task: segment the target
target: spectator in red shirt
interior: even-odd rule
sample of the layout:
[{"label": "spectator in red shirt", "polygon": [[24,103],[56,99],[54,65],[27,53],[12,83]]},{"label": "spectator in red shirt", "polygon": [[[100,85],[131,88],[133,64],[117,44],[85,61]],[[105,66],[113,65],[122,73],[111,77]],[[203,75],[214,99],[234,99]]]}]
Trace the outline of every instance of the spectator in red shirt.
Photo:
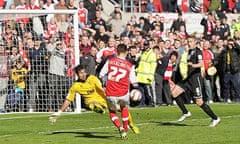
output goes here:
[{"label": "spectator in red shirt", "polygon": [[38,5],[36,4],[36,0],[30,0],[29,8],[32,10],[39,10],[40,9]]},{"label": "spectator in red shirt", "polygon": [[[28,10],[31,8],[27,5],[26,4],[26,0],[20,0],[19,3],[20,4],[16,6],[16,10]],[[22,21],[24,24],[28,24],[29,20],[28,18],[19,18],[18,21]]]},{"label": "spectator in red shirt", "polygon": [[159,13],[163,11],[162,7],[161,0],[153,0],[153,3],[155,7],[156,12]]},{"label": "spectator in red shirt", "polygon": [[83,57],[84,56],[85,56],[90,53],[91,48],[91,44],[88,36],[82,36],[81,38],[81,42],[79,46],[80,47],[80,51]]},{"label": "spectator in red shirt", "polygon": [[0,9],[4,9],[6,2],[6,0],[0,0]]},{"label": "spectator in red shirt", "polygon": [[85,2],[81,1],[79,3],[78,15],[79,19],[79,23],[80,27],[83,27],[81,28],[85,27],[85,26],[88,22],[88,10],[84,7],[84,3]]}]

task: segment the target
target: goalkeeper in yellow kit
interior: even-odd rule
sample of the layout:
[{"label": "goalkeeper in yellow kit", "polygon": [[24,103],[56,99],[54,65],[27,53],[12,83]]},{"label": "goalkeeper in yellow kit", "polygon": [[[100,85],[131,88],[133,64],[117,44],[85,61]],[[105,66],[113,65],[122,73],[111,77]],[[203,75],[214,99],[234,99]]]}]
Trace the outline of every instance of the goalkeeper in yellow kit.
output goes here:
[{"label": "goalkeeper in yellow kit", "polygon": [[[67,96],[64,102],[58,112],[52,114],[49,118],[50,122],[56,122],[57,118],[61,115],[61,113],[65,111],[74,99],[76,94],[77,93],[78,93],[83,97],[85,105],[91,110],[100,113],[104,114],[106,109],[107,109],[107,104],[105,96],[105,92],[100,81],[97,77],[93,75],[89,75],[86,73],[86,69],[84,66],[78,65],[75,69],[75,73],[77,74],[78,80],[74,82],[70,88]],[[139,133],[139,129],[135,126],[131,116],[129,113],[129,125],[133,132],[137,134]]]}]

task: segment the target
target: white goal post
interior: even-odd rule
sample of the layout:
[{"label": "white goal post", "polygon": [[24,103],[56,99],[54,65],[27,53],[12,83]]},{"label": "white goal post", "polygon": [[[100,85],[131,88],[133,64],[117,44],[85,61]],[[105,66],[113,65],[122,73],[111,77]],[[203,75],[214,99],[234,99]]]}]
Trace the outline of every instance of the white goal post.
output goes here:
[{"label": "white goal post", "polygon": [[[47,15],[50,14],[64,14],[73,15],[72,23],[73,31],[74,48],[73,48],[75,60],[75,65],[79,64],[79,32],[79,24],[78,26],[79,21],[78,14],[78,10],[2,10],[0,11],[1,31],[1,35],[4,35],[4,33],[6,33],[7,29],[6,24],[3,28],[3,23],[8,20],[16,20],[22,18],[30,18]],[[37,108],[35,107],[40,107],[42,106],[34,106],[34,108],[32,111],[32,105],[34,105],[30,102],[33,101],[28,99],[32,97],[31,92],[28,92],[28,96],[25,100],[24,104],[27,104],[21,109],[16,111],[33,112],[51,112],[53,111],[49,111],[49,107],[47,106],[48,100],[46,100],[46,106],[43,107],[47,109],[45,110],[37,110]],[[0,102],[1,100],[0,106],[0,110],[7,107],[5,102],[2,101],[7,101],[9,94],[9,87],[5,88],[7,92],[6,91],[4,95],[4,88],[2,88],[2,90],[0,86],[0,96]],[[81,113],[81,98],[79,94],[78,94],[75,99],[75,103],[72,112],[77,113]],[[37,99],[42,92],[36,92],[36,97],[33,103],[36,104]],[[0,41],[1,46],[1,42],[6,44],[3,46],[7,47],[7,45],[8,41],[4,40],[4,36],[3,37]],[[48,94],[48,92],[49,92],[53,90],[49,86],[45,96],[46,98]],[[32,82],[25,84],[31,86],[32,86]],[[11,75],[12,66],[10,69],[9,75]],[[10,112],[15,112],[14,109],[10,109]],[[10,49],[9,47],[8,49],[12,50],[12,45]],[[45,79],[47,82],[49,77]],[[44,23],[46,27],[46,25],[48,23]],[[10,56],[12,52],[8,54]],[[46,55],[47,58],[50,55]],[[0,65],[1,67],[1,63],[0,61]],[[66,91],[67,89],[63,90]],[[66,92],[65,97],[67,94]],[[16,85],[13,86],[16,87]],[[50,106],[51,108],[51,103]]]}]

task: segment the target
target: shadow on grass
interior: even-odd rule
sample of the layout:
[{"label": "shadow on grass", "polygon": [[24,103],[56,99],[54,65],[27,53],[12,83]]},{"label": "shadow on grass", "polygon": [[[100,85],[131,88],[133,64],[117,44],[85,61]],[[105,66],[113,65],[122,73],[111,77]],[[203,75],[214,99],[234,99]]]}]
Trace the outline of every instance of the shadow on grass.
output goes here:
[{"label": "shadow on grass", "polygon": [[[103,135],[104,134],[109,134],[106,132],[76,132],[66,131],[64,132],[53,132],[50,134],[49,135],[65,134],[74,134],[78,135],[75,137],[80,137],[95,138],[103,139],[110,138],[114,138],[114,136]],[[101,134],[101,135],[97,135],[100,134]]]},{"label": "shadow on grass", "polygon": [[183,127],[190,126],[205,126],[207,125],[195,124],[187,124],[175,121],[168,121],[164,122],[152,122],[155,123],[161,126],[179,126]]},{"label": "shadow on grass", "polygon": [[181,123],[175,122],[159,122],[160,125],[165,126],[189,126],[189,125]]}]

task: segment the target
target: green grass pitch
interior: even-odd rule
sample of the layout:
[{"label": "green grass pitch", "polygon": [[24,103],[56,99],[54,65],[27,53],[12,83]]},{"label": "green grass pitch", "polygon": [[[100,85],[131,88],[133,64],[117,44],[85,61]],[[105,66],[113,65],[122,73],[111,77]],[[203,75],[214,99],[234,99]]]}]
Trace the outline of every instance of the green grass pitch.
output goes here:
[{"label": "green grass pitch", "polygon": [[216,114],[221,117],[221,122],[216,128],[209,128],[210,119],[201,109],[194,105],[187,105],[188,109],[192,112],[192,117],[187,119],[183,122],[175,122],[181,114],[177,106],[150,108],[131,108],[130,111],[136,124],[140,128],[141,134],[136,135],[130,129],[128,133],[128,139],[124,140],[120,139],[118,132],[111,122],[107,113],[103,115],[91,112],[84,112],[80,114],[63,114],[55,124],[50,124],[48,120],[49,114],[44,113],[36,114],[23,113],[19,114],[0,114],[0,144],[240,144],[240,104],[217,104],[215,103],[210,105]]}]

